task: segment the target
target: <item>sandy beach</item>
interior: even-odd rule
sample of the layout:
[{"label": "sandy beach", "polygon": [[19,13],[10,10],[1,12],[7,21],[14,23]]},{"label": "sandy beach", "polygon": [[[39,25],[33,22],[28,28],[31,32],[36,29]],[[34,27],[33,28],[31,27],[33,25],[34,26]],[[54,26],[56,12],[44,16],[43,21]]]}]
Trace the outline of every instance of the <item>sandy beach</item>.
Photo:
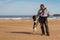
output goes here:
[{"label": "sandy beach", "polygon": [[0,20],[0,40],[60,40],[60,20],[48,20],[49,29],[50,35],[50,36],[41,35],[41,31],[40,26],[38,23],[37,30],[34,34],[32,27],[33,27],[33,20]]}]

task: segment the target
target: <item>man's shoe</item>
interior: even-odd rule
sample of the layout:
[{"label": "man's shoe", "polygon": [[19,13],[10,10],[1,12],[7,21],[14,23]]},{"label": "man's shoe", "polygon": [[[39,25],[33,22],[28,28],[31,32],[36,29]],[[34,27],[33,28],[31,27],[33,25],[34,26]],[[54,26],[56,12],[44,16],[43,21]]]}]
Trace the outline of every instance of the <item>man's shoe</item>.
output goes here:
[{"label": "man's shoe", "polygon": [[45,35],[48,36],[49,36],[49,34]]},{"label": "man's shoe", "polygon": [[43,35],[45,35],[45,33],[40,34]]}]

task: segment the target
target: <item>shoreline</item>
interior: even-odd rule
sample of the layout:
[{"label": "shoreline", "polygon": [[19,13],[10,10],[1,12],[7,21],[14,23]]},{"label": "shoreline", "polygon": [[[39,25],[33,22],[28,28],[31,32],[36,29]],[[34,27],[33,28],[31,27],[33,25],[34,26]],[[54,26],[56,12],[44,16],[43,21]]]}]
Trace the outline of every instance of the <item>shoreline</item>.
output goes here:
[{"label": "shoreline", "polygon": [[[32,18],[0,18],[0,20],[32,20]],[[60,18],[46,18],[49,20],[60,20]]]}]

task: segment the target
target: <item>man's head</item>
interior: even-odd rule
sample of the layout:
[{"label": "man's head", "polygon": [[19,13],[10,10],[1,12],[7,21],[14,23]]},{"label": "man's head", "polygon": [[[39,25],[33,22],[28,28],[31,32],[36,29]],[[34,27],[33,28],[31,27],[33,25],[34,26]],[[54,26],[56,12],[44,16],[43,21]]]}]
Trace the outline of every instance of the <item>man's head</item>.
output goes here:
[{"label": "man's head", "polygon": [[44,4],[41,4],[40,7],[42,9],[46,8],[45,7]]}]

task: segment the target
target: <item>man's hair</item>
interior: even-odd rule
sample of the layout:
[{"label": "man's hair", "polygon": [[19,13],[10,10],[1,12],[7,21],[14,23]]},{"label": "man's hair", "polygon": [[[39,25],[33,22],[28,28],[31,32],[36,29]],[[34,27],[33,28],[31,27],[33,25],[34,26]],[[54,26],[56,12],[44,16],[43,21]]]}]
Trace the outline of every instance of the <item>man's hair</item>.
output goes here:
[{"label": "man's hair", "polygon": [[39,5],[42,6],[44,6],[44,4]]}]

